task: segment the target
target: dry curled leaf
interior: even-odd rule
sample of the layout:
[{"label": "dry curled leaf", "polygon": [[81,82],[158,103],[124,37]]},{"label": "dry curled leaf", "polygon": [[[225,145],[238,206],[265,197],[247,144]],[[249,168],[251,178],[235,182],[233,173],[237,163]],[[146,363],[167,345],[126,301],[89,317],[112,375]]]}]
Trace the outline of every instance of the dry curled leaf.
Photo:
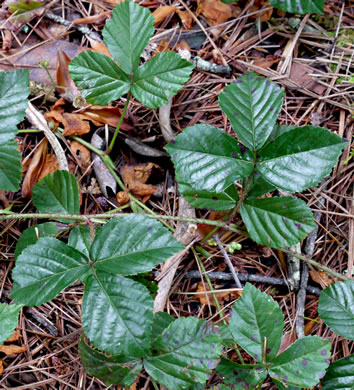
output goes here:
[{"label": "dry curled leaf", "polygon": [[258,19],[262,22],[268,21],[271,17],[273,12],[273,8],[272,7],[267,0],[255,0],[253,6],[250,10],[250,14],[255,12],[260,11],[263,9],[269,8],[268,10],[261,12],[258,13],[250,16],[251,19]]},{"label": "dry curled leaf", "polygon": [[[91,121],[97,126],[101,126],[103,124],[107,124],[112,127],[116,128],[120,119],[121,115],[121,111],[118,107],[104,106],[93,106],[87,106],[81,113],[82,117]],[[131,130],[135,127],[126,119],[124,119],[121,126],[121,130]]]},{"label": "dry curled leaf", "polygon": [[240,11],[239,7],[229,4],[225,4],[220,1],[222,0],[198,0],[198,7],[196,13],[197,15],[201,14],[207,18],[208,23],[212,26],[224,23],[232,17],[234,17],[238,15]]},{"label": "dry curled leaf", "polygon": [[177,9],[177,11],[176,11],[181,21],[185,27],[185,28],[190,29],[192,28],[194,24],[194,20],[190,12]]},{"label": "dry curled leaf", "polygon": [[87,37],[91,45],[91,48],[95,51],[99,53],[104,54],[110,57],[111,57],[111,55],[107,47],[104,43],[100,42],[97,41],[89,37]]},{"label": "dry curled leaf", "polygon": [[334,280],[326,273],[322,271],[318,271],[313,269],[309,271],[311,277],[313,281],[319,284],[324,289],[334,282]]},{"label": "dry curled leaf", "polygon": [[155,25],[160,23],[167,17],[172,14],[176,11],[176,7],[171,6],[167,5],[163,5],[155,10],[152,14],[153,17],[154,15],[155,21]]},{"label": "dry curled leaf", "polygon": [[82,171],[85,171],[90,167],[91,163],[91,154],[89,150],[83,145],[77,141],[73,141],[71,144],[70,148],[72,152],[75,156],[78,163]]},{"label": "dry curled leaf", "polygon": [[[194,296],[199,300],[202,305],[208,305],[208,301],[210,305],[215,307],[216,303],[214,299],[212,294],[206,294],[205,291],[210,291],[210,290],[209,286],[201,282],[198,284],[197,291],[199,293]],[[234,300],[240,297],[242,293],[242,290],[238,291],[223,291],[215,293],[215,295],[217,298],[220,305],[224,305],[224,302],[228,302],[232,300]],[[217,286],[215,286],[215,289],[217,289]]]},{"label": "dry curled leaf", "polygon": [[18,354],[26,351],[26,347],[25,346],[9,345],[0,345],[0,352],[1,352],[7,355],[14,354]]},{"label": "dry curled leaf", "polygon": [[75,98],[81,94],[71,78],[68,70],[68,66],[71,61],[70,57],[63,50],[59,50],[57,59],[56,74],[56,78],[58,87],[56,89],[60,96],[69,101],[73,102]]},{"label": "dry curled leaf", "polygon": [[15,331],[14,332],[6,341],[7,342],[13,342],[17,341],[21,338],[21,334],[19,332]]}]

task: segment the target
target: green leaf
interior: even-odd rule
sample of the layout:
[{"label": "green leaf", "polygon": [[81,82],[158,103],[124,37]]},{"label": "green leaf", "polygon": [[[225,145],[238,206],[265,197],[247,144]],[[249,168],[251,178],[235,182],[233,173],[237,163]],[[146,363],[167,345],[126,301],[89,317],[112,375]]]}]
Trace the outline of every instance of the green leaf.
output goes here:
[{"label": "green leaf", "polygon": [[0,72],[0,144],[2,147],[15,136],[18,130],[16,126],[24,119],[26,109],[28,104],[29,86],[29,73],[27,69],[15,70],[17,71]]},{"label": "green leaf", "polygon": [[302,387],[287,385],[288,384],[283,384],[283,382],[280,382],[273,378],[272,377],[272,382],[275,384],[277,389],[280,390],[301,390],[302,388]]},{"label": "green leaf", "polygon": [[301,14],[312,13],[323,14],[324,10],[324,0],[270,0],[271,5],[284,11],[294,13]]},{"label": "green leaf", "polygon": [[331,330],[339,335],[351,340],[354,340],[354,280],[347,280],[343,282],[337,282],[329,286],[321,292],[318,307],[318,313],[320,317]]},{"label": "green leaf", "polygon": [[310,126],[306,126],[293,129],[276,138],[274,142],[264,147],[260,154],[260,159],[258,163],[257,170],[263,177],[267,181],[276,187],[291,192],[299,192],[316,185],[325,177],[329,175],[332,169],[336,164],[342,150],[346,145],[339,136],[323,128]]},{"label": "green leaf", "polygon": [[304,201],[293,197],[272,197],[274,198],[251,199],[244,202],[241,207],[240,213],[252,240],[259,244],[274,248],[279,248],[288,247],[299,242],[309,234],[315,228],[315,224],[311,210]]},{"label": "green leaf", "polygon": [[76,249],[82,253],[89,258],[90,256],[89,252],[91,244],[90,229],[88,225],[77,225],[79,226],[74,226],[71,231],[69,236],[68,245]]},{"label": "green leaf", "polygon": [[113,101],[118,99],[130,90],[130,79],[117,65],[113,60],[106,55],[89,50],[86,50],[73,59],[69,65],[69,69],[70,75],[77,85],[85,89],[82,93],[88,103],[96,104],[103,106]]},{"label": "green leaf", "polygon": [[[12,140],[0,145],[0,190],[3,190],[15,192],[19,189],[19,184],[21,180],[21,171],[22,167],[21,160],[21,154],[17,150],[18,146],[16,140]],[[0,135],[1,138],[1,132]]]},{"label": "green leaf", "polygon": [[13,333],[18,323],[18,318],[19,312],[22,307],[22,305],[13,304],[11,305],[4,303],[0,303],[0,344],[7,340]]},{"label": "green leaf", "polygon": [[175,320],[165,331],[159,338],[155,340],[152,346],[155,356],[149,357],[144,360],[144,367],[150,376],[166,387],[170,390],[176,390],[184,388],[189,388],[196,383],[205,383],[212,369],[216,367],[220,355],[222,350],[220,336],[218,335],[219,331],[211,325],[207,324],[204,320],[199,320],[193,317],[183,317]]},{"label": "green leaf", "polygon": [[238,180],[251,174],[253,170],[253,162],[243,160],[238,142],[233,138],[225,133],[221,130],[209,125],[199,124],[187,128],[180,134],[176,138],[175,143],[169,143],[165,148],[172,157],[176,172],[181,179],[183,183],[187,183],[197,190],[206,190],[214,192],[221,192],[232,185]]},{"label": "green leaf", "polygon": [[90,346],[82,334],[79,341],[79,352],[81,360],[86,371],[90,375],[96,377],[104,381],[104,383],[108,386],[112,384],[128,387],[134,382],[138,374],[142,368],[142,361],[133,357],[120,356],[118,355],[108,356],[104,353],[95,349]]},{"label": "green leaf", "polygon": [[236,343],[238,344],[256,360],[262,362],[264,358],[264,347],[266,352],[265,361],[271,361],[276,355],[280,346],[284,324],[282,311],[277,303],[269,296],[253,286],[253,285],[247,282],[241,296],[233,307],[229,322],[229,329]]},{"label": "green leaf", "polygon": [[282,106],[284,93],[277,85],[253,73],[248,73],[236,80],[231,84],[224,88],[224,92],[219,95],[219,105],[222,110],[227,116],[242,143],[251,150],[258,150],[262,148],[273,129],[277,120]]},{"label": "green leaf", "polygon": [[261,177],[257,171],[256,171],[255,175],[252,177],[248,193],[247,194],[247,199],[256,198],[267,193],[274,191],[276,188],[265,180],[262,176]]},{"label": "green leaf", "polygon": [[133,1],[126,1],[121,3],[113,10],[112,19],[107,21],[103,33],[104,41],[107,46],[109,51],[115,60],[119,63],[121,68],[126,74],[130,74],[134,73],[138,66],[140,61],[140,56],[147,45],[149,40],[154,35],[154,18],[146,8],[140,6]]},{"label": "green leaf", "polygon": [[171,323],[175,321],[175,318],[169,314],[165,312],[155,312],[154,315],[153,319],[152,328],[151,339],[153,340],[160,336],[163,332]]},{"label": "green leaf", "polygon": [[181,89],[183,84],[187,81],[193,69],[193,65],[189,62],[181,58],[179,54],[170,51],[158,54],[144,64],[139,67],[134,74],[133,81],[132,92],[134,97],[148,107],[153,109],[161,107],[168,102],[168,98],[172,97]]},{"label": "green leaf", "polygon": [[264,381],[267,376],[267,372],[265,368],[261,365],[256,367],[252,365],[243,364],[238,364],[228,359],[222,358],[219,364],[216,369],[217,372],[225,383],[232,386],[232,388],[236,390],[251,389],[255,389],[257,385]]},{"label": "green leaf", "polygon": [[220,336],[222,340],[222,342],[225,347],[229,347],[235,344],[235,341],[230,330],[230,328],[228,325],[221,323],[218,324],[218,325],[220,332]]},{"label": "green leaf", "polygon": [[10,295],[17,302],[29,306],[38,306],[47,302],[54,298],[63,290],[72,283],[83,276],[90,270],[87,258],[81,253],[62,242],[54,238],[45,237],[40,239],[37,243],[26,248],[23,251],[16,261],[16,265],[12,273],[12,276],[15,283]]},{"label": "green leaf", "polygon": [[294,125],[290,126],[284,125],[280,125],[276,124],[273,129],[266,142],[266,146],[267,145],[274,142],[275,139],[291,130],[298,128],[298,127]]},{"label": "green leaf", "polygon": [[102,227],[96,235],[90,250],[91,258],[95,263],[93,268],[114,274],[131,275],[149,271],[157,264],[164,262],[167,258],[182,250],[185,247],[177,241],[166,228],[163,227],[160,222],[151,219],[145,216],[134,214],[128,216],[120,219],[112,219]]},{"label": "green leaf", "polygon": [[232,185],[224,191],[220,192],[212,192],[205,190],[197,190],[188,184],[182,182],[177,178],[178,184],[178,188],[179,192],[183,195],[187,202],[193,206],[201,209],[205,208],[213,210],[228,210],[236,206],[238,198],[238,194],[236,189],[234,185]]},{"label": "green leaf", "polygon": [[38,242],[39,238],[44,237],[51,237],[57,234],[59,230],[56,226],[56,222],[48,222],[41,224],[32,226],[24,230],[17,242],[15,252],[15,259],[19,256],[25,248]]},{"label": "green leaf", "polygon": [[[66,171],[57,171],[46,176],[35,185],[32,196],[34,205],[40,212],[45,213],[72,214],[79,214],[80,210],[80,198],[77,181],[73,175]],[[71,223],[71,220],[60,219],[61,222]]]},{"label": "green leaf", "polygon": [[339,360],[338,360],[330,365],[324,378],[321,382],[321,389],[324,390],[334,390],[332,389],[341,390],[354,390],[354,354],[353,354]]},{"label": "green leaf", "polygon": [[301,387],[312,387],[316,385],[320,379],[324,377],[326,369],[329,364],[329,361],[331,345],[329,341],[315,336],[306,336],[298,340],[287,349],[275,358],[269,370],[269,373],[272,377],[286,385],[291,385]]},{"label": "green leaf", "polygon": [[82,307],[82,325],[85,332],[91,343],[96,347],[108,353],[115,354],[122,353],[128,356],[142,357],[147,355],[150,345],[150,338],[151,330],[153,301],[147,289],[142,285],[127,278],[117,275],[113,275],[103,272],[97,272],[95,276],[87,278]]}]

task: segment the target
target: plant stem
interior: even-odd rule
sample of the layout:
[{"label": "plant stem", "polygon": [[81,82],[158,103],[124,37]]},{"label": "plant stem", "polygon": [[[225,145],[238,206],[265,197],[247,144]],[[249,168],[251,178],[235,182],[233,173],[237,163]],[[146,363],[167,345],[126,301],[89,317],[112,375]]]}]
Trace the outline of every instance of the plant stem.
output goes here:
[{"label": "plant stem", "polygon": [[126,102],[124,106],[123,110],[114,134],[108,149],[107,150],[105,154],[108,155],[112,151],[114,144],[119,132],[121,126],[125,116],[130,100],[131,96],[131,94],[129,91]]}]

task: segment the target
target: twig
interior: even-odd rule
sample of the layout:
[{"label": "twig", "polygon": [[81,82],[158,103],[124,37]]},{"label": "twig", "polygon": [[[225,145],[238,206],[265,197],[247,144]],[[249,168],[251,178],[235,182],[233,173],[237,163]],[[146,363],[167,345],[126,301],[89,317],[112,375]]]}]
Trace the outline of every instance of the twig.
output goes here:
[{"label": "twig", "polygon": [[218,245],[220,250],[221,251],[228,266],[234,279],[235,283],[238,288],[242,288],[242,286],[236,272],[234,267],[224,247],[217,234],[213,235],[214,239]]},{"label": "twig", "polygon": [[[270,277],[261,275],[244,273],[238,273],[238,277],[240,281],[245,282],[249,281],[247,282],[263,283],[272,285],[277,286],[285,286],[287,285],[284,279],[274,277]],[[233,277],[231,273],[219,272],[207,272],[208,278],[216,280],[222,280],[226,281],[233,280]],[[187,278],[200,279],[201,277],[199,271],[189,271],[184,275],[186,279]],[[312,294],[317,296],[320,294],[321,290],[315,287],[307,286],[307,291]]]},{"label": "twig", "polygon": [[225,75],[227,76],[231,76],[232,74],[232,70],[230,66],[228,65],[219,65],[205,60],[197,56],[192,59],[192,61],[196,69],[212,73]]}]

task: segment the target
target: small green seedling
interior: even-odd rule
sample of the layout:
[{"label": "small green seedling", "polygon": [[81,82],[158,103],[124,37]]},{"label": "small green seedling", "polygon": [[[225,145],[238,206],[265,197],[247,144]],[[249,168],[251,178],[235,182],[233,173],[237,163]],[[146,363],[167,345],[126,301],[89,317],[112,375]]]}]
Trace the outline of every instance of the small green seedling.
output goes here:
[{"label": "small green seedling", "polygon": [[[317,184],[330,173],[347,142],[343,142],[339,136],[321,127],[307,126],[303,127],[289,126],[278,126],[276,122],[282,106],[284,93],[277,85],[253,73],[247,73],[225,88],[219,97],[220,108],[227,116],[239,140],[210,125],[198,124],[187,128],[165,147],[174,162],[180,191],[193,206],[213,210],[231,210],[229,215],[234,215],[239,211],[250,237],[259,244],[274,248],[284,248],[299,242],[315,228],[312,212],[305,202],[295,197],[287,196],[261,197],[267,193],[278,190],[290,193],[300,192]],[[235,182],[242,180],[242,192],[240,198],[235,187]]]}]

